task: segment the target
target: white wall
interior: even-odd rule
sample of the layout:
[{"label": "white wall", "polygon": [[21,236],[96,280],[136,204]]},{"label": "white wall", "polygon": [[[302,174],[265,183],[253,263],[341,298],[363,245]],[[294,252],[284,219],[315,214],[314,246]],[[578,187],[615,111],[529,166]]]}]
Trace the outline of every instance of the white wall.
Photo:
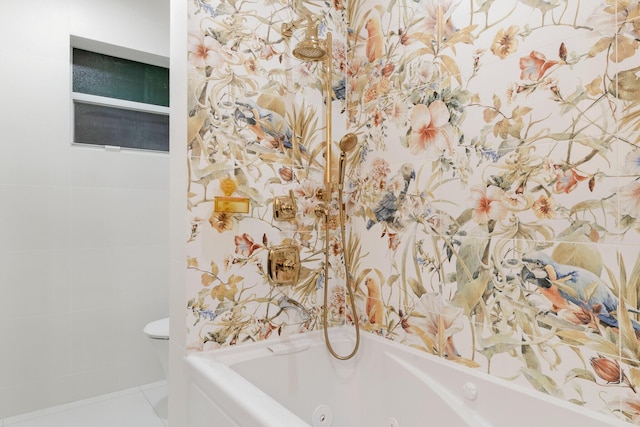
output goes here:
[{"label": "white wall", "polygon": [[169,285],[169,155],[126,151],[109,153],[100,148],[70,146],[70,34],[169,57],[169,0],[111,0],[102,2],[81,0],[29,0],[0,2],[0,227],[0,418],[158,380],[163,374],[141,330],[146,322],[168,315]]},{"label": "white wall", "polygon": [[171,336],[169,384],[169,425],[178,427],[185,424],[187,418],[186,407],[187,386],[183,372],[183,357],[186,351],[186,323],[185,306],[186,296],[185,271],[187,234],[190,229],[186,211],[187,201],[187,185],[188,181],[186,156],[187,152],[186,140],[187,130],[187,75],[187,2],[183,0],[171,0],[171,39],[170,43],[171,69],[170,77],[171,93],[170,145],[171,155],[170,171],[171,176],[170,189],[170,240],[171,244],[170,259],[171,294],[170,292]]}]

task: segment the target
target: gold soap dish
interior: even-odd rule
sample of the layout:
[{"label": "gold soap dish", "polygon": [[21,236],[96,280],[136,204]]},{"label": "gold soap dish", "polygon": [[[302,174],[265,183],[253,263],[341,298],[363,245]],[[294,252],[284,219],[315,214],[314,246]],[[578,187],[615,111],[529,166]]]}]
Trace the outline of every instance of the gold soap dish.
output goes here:
[{"label": "gold soap dish", "polygon": [[231,195],[236,191],[237,187],[235,181],[231,178],[227,177],[220,180],[220,188],[225,195],[223,196],[214,196],[214,212],[235,213],[248,213],[249,211],[250,203],[249,198],[241,197],[232,197]]}]

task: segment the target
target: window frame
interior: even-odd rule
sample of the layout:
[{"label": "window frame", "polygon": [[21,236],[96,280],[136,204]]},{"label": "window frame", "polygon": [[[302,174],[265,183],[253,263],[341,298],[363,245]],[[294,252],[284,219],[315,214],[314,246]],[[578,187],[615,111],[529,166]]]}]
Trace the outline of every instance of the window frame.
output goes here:
[{"label": "window frame", "polygon": [[80,49],[95,53],[161,67],[169,69],[169,58],[163,56],[105,43],[77,36],[71,34],[70,41],[69,75],[70,83],[70,137],[72,146],[90,146],[111,151],[130,150],[163,153],[169,153],[169,149],[163,150],[123,146],[114,146],[79,142],[75,142],[75,104],[80,103],[114,108],[122,110],[129,110],[161,115],[170,117],[170,106],[162,106],[83,93],[73,91],[73,49]]}]

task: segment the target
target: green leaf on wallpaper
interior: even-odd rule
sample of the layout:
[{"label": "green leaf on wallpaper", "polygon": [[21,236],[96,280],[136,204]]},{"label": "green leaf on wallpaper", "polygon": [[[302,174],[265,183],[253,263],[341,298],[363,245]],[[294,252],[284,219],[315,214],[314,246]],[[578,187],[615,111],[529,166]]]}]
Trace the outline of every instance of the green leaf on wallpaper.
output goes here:
[{"label": "green leaf on wallpaper", "polygon": [[637,309],[640,304],[640,294],[639,296],[640,288],[640,257],[636,257],[636,261],[630,274],[628,278],[627,286],[627,303],[633,307]]},{"label": "green leaf on wallpaper", "polygon": [[495,0],[486,0],[476,12],[476,13],[481,12],[488,13],[491,7]]},{"label": "green leaf on wallpaper", "polygon": [[463,308],[466,316],[469,316],[471,312],[481,299],[487,287],[490,278],[490,274],[488,270],[483,270],[476,279],[472,280],[462,287],[459,286],[457,291],[454,296],[452,303],[457,306]]},{"label": "green leaf on wallpaper", "polygon": [[502,103],[501,98],[495,94],[493,96],[493,106],[496,110],[500,110]]},{"label": "green leaf on wallpaper", "polygon": [[618,354],[619,350],[617,343],[611,341],[600,335],[592,333],[586,333],[581,331],[571,330],[562,330],[555,333],[560,337],[563,338],[563,341],[570,345],[583,345],[597,352],[608,354]]},{"label": "green leaf on wallpaper", "polygon": [[218,277],[219,272],[219,268],[217,264],[213,261],[212,260],[210,265],[211,269],[211,273],[214,275],[212,276]]},{"label": "green leaf on wallpaper", "polygon": [[594,57],[599,53],[600,53],[609,48],[615,41],[615,37],[604,37],[594,44],[589,51],[589,55],[590,57]]},{"label": "green leaf on wallpaper", "polygon": [[270,177],[266,182],[264,187],[266,188],[274,184],[279,184],[281,183],[281,179],[278,177]]},{"label": "green leaf on wallpaper", "polygon": [[555,381],[550,377],[545,375],[538,371],[525,368],[521,368],[520,370],[532,386],[539,391],[546,393],[550,395],[558,397],[562,397],[562,392],[559,388]]},{"label": "green leaf on wallpaper", "polygon": [[457,31],[446,41],[445,45],[449,46],[455,53],[455,44],[460,43],[469,44],[473,44],[474,39],[475,37],[472,32],[478,25],[470,25]]},{"label": "green leaf on wallpaper", "polygon": [[409,277],[407,281],[409,285],[415,294],[416,296],[420,297],[426,293],[427,292],[423,285],[419,282],[413,278]]},{"label": "green leaf on wallpaper", "polygon": [[480,229],[476,229],[469,233],[468,238],[464,239],[458,250],[456,261],[456,276],[458,284],[458,290],[464,288],[469,282],[473,280],[473,274],[477,271],[482,268],[482,258],[487,246],[487,240],[481,237],[487,236],[487,233]]},{"label": "green leaf on wallpaper", "polygon": [[636,367],[629,367],[629,378],[633,384],[640,384],[640,369]]},{"label": "green leaf on wallpaper", "polygon": [[427,55],[434,55],[434,51],[433,48],[429,47],[425,47],[416,50],[410,54],[406,57],[404,63],[408,63],[412,61],[417,58]]},{"label": "green leaf on wallpaper", "polygon": [[413,325],[411,328],[419,337],[427,348],[422,350],[429,352],[427,353],[435,354],[436,343],[434,339],[423,330],[417,326]]},{"label": "green leaf on wallpaper", "polygon": [[489,359],[498,354],[506,353],[516,349],[522,345],[521,340],[514,338],[510,335],[496,333],[486,338],[479,338],[478,340],[481,346],[480,352]]},{"label": "green leaf on wallpaper", "polygon": [[587,138],[582,138],[574,139],[573,141],[590,148],[597,150],[600,155],[604,156],[604,154],[610,150],[611,146],[607,141],[597,138],[585,137]]},{"label": "green leaf on wallpaper", "polygon": [[584,369],[578,368],[574,368],[568,372],[565,376],[565,384],[575,379],[582,379],[594,382],[596,381],[595,377],[591,371]]},{"label": "green leaf on wallpaper", "polygon": [[214,282],[215,278],[213,275],[207,272],[203,272],[201,276],[201,282],[202,286],[206,286],[205,287],[210,285]]},{"label": "green leaf on wallpaper", "polygon": [[228,278],[228,283],[229,285],[233,285],[238,283],[245,279],[243,278],[245,277],[234,275],[233,275]]},{"label": "green leaf on wallpaper", "polygon": [[[568,345],[577,346],[583,345],[591,341],[590,339],[582,329],[558,329],[555,334],[562,342]],[[566,325],[568,323],[552,314],[550,314],[543,317],[538,316],[538,322],[547,327],[556,328],[560,328]]]},{"label": "green leaf on wallpaper", "polygon": [[387,331],[393,331],[393,330],[395,327],[397,322],[395,318],[394,320],[393,318],[388,322],[387,327]]},{"label": "green leaf on wallpaper", "polygon": [[532,347],[529,343],[524,343],[521,347],[521,352],[526,364],[529,369],[538,370],[540,369],[540,363],[538,358],[535,352]]},{"label": "green leaf on wallpaper", "polygon": [[[447,71],[449,75],[453,76],[459,84],[462,84],[462,78],[456,61],[452,58],[446,55],[440,55],[440,59],[445,68],[444,71]],[[447,74],[446,72],[442,74]]]},{"label": "green leaf on wallpaper", "polygon": [[530,107],[524,107],[516,106],[512,111],[512,116],[516,117],[520,117],[525,115],[534,110]]},{"label": "green leaf on wallpaper", "polygon": [[391,286],[399,279],[399,275],[395,274],[397,275],[393,275],[389,276],[389,277],[386,282],[387,285]]},{"label": "green leaf on wallpaper", "polygon": [[568,133],[551,133],[547,135],[547,136],[552,139],[559,141],[566,141],[571,140],[576,137],[575,136],[574,134]]},{"label": "green leaf on wallpaper", "polygon": [[634,358],[640,358],[640,344],[637,339],[633,325],[628,310],[621,308],[626,306],[626,300],[623,295],[626,293],[626,289],[621,289],[621,295],[619,303],[620,307],[618,311],[618,322],[623,348],[626,348],[633,352]]},{"label": "green leaf on wallpaper", "polygon": [[[570,265],[586,269],[599,276],[602,269],[602,256],[599,251],[597,245],[589,242],[582,242],[587,239],[580,240],[580,235],[575,235],[570,241],[562,242],[557,245],[554,249],[551,256],[557,262],[561,264]],[[575,244],[577,240],[581,244]]]},{"label": "green leaf on wallpaper", "polygon": [[459,226],[461,226],[465,224],[472,219],[473,215],[473,209],[466,209],[457,217],[455,223]]},{"label": "green leaf on wallpaper", "polygon": [[271,16],[269,19],[262,17],[258,14],[253,14],[253,16],[252,17],[256,19],[262,23],[268,26],[274,25],[273,24]]},{"label": "green leaf on wallpaper", "polygon": [[388,5],[387,8],[387,13],[391,13],[392,12],[395,5],[397,1],[398,0],[390,0]]},{"label": "green leaf on wallpaper", "polygon": [[571,209],[569,215],[574,216],[580,213],[585,212],[589,212],[592,210],[603,211],[615,208],[615,207],[610,201],[606,200],[587,200],[587,201],[576,203]]}]

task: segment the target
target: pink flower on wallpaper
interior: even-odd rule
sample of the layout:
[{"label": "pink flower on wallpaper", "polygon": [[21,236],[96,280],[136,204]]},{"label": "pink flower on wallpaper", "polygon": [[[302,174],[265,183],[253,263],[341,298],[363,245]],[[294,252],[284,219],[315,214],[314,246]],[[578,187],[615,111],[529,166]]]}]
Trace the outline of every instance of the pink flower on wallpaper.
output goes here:
[{"label": "pink flower on wallpaper", "polygon": [[431,83],[435,78],[436,80],[439,74],[437,65],[430,61],[424,61],[419,63],[417,69],[413,72],[415,72],[415,77],[417,84],[422,85]]},{"label": "pink flower on wallpaper", "polygon": [[294,190],[295,195],[299,198],[304,198],[311,199],[316,198],[319,190],[324,189],[324,184],[319,182],[308,179],[306,179],[299,182],[299,186],[297,186]]},{"label": "pink flower on wallpaper", "polygon": [[407,118],[408,110],[406,103],[398,99],[396,99],[385,111],[389,119],[396,124],[400,126],[404,124]]},{"label": "pink flower on wallpaper", "polygon": [[261,245],[255,243],[252,237],[246,233],[244,233],[240,236],[235,236],[234,242],[236,246],[235,253],[241,255],[245,257],[249,257],[258,249],[262,247]]},{"label": "pink flower on wallpaper", "polygon": [[577,186],[579,182],[584,180],[587,178],[580,175],[572,169],[570,169],[563,171],[561,170],[556,173],[556,179],[555,190],[558,194],[563,192],[567,194],[574,190]]},{"label": "pink flower on wallpaper", "polygon": [[418,302],[415,309],[421,314],[425,316],[423,326],[428,334],[432,337],[437,337],[440,329],[444,327],[444,333],[447,338],[452,335],[463,330],[463,308],[454,305],[440,294],[432,293],[426,293]]},{"label": "pink flower on wallpaper", "polygon": [[555,210],[554,199],[550,198],[545,195],[542,195],[533,203],[532,208],[534,213],[538,219],[551,219],[555,217]]},{"label": "pink flower on wallpaper", "polygon": [[188,37],[188,58],[193,65],[199,68],[204,68],[208,66],[214,67],[219,67],[224,64],[226,55],[224,54],[222,45],[214,38],[210,36],[194,33],[190,33]]},{"label": "pink flower on wallpaper", "polygon": [[640,175],[640,149],[635,149],[628,153],[625,157],[625,172],[631,174]]},{"label": "pink flower on wallpaper", "polygon": [[[440,30],[445,38],[449,38],[455,33],[456,29],[451,20],[451,16],[460,3],[460,0],[435,0],[426,3],[424,18],[422,22],[422,25],[425,31],[432,34],[437,34],[438,30]],[[440,16],[442,20],[443,28],[438,28],[438,19]]]},{"label": "pink flower on wallpaper", "polygon": [[547,70],[558,63],[557,61],[548,61],[543,53],[532,51],[528,57],[521,57],[519,63],[521,71],[520,79],[524,80],[527,79],[537,81],[543,77]]},{"label": "pink flower on wallpaper", "polygon": [[259,50],[259,55],[261,59],[265,60],[269,60],[274,56],[280,54],[272,47],[274,46],[270,43],[261,38],[260,39],[261,46]]},{"label": "pink flower on wallpaper", "polygon": [[371,162],[371,166],[369,169],[369,175],[372,181],[377,182],[384,182],[387,178],[391,172],[391,168],[389,166],[389,162],[382,158],[377,157]]},{"label": "pink flower on wallpaper", "polygon": [[338,39],[333,41],[333,55],[332,57],[334,62],[342,72],[346,71],[348,66],[347,53],[347,48],[345,44],[342,40]]},{"label": "pink flower on wallpaper", "polygon": [[388,248],[393,251],[397,250],[401,242],[401,238],[397,233],[393,233],[389,232],[388,234],[387,232],[388,240]]},{"label": "pink flower on wallpaper", "polygon": [[300,212],[305,216],[301,219],[303,220],[311,218],[315,221],[314,213],[317,206],[321,204],[320,201],[314,198],[302,198],[297,200],[299,206]]},{"label": "pink flower on wallpaper", "polygon": [[423,328],[427,334],[435,341],[439,341],[440,337],[444,338],[443,343],[445,347],[439,350],[450,357],[458,356],[453,340],[453,335],[463,330],[463,316],[464,312],[463,308],[454,305],[440,294],[432,293],[426,293],[420,299],[416,305],[416,311],[425,316],[421,319],[415,318],[416,326]]},{"label": "pink flower on wallpaper", "polygon": [[439,154],[441,150],[447,149],[453,153],[454,132],[453,128],[449,122],[450,114],[446,105],[443,101],[435,100],[428,106],[421,104],[415,105],[410,113],[411,131],[408,137],[408,144],[409,148],[414,155],[425,151],[436,154]]},{"label": "pink flower on wallpaper", "polygon": [[311,68],[312,63],[306,62],[301,62],[296,66],[295,66],[293,71],[295,80],[297,84],[301,87],[310,87],[316,84],[318,78],[314,72]]},{"label": "pink flower on wallpaper", "polygon": [[489,222],[489,220],[499,220],[505,217],[508,212],[507,208],[504,203],[505,192],[497,186],[476,186],[471,189],[471,196],[474,221],[479,224],[485,224]]},{"label": "pink flower on wallpaper", "polygon": [[640,218],[640,184],[638,181],[634,181],[629,184],[620,188],[618,195],[619,201],[619,208],[622,213],[636,218]]}]

